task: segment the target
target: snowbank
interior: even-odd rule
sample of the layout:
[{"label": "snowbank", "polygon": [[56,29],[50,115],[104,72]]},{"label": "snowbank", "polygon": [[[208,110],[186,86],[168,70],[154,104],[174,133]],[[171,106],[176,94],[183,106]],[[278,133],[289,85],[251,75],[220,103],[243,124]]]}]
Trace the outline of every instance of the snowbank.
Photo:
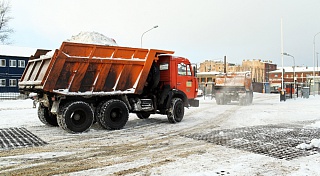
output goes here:
[{"label": "snowbank", "polygon": [[91,44],[105,45],[110,46],[117,46],[117,44],[115,40],[97,32],[80,32],[79,34],[71,37],[71,39],[68,39],[65,41],[70,42],[82,43]]}]

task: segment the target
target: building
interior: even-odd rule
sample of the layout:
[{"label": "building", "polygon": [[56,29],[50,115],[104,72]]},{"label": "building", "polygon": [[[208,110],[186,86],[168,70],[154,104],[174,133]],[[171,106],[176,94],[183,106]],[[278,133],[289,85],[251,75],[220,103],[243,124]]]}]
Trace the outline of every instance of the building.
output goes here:
[{"label": "building", "polygon": [[[291,92],[289,87],[296,85],[296,90],[300,91],[302,87],[309,87],[310,89],[310,93],[314,91],[318,93],[320,89],[320,73],[319,68],[315,68],[315,70],[314,69],[313,67],[303,67],[297,66],[293,71],[293,67],[284,67],[284,73],[283,78],[284,88],[285,88],[287,92]],[[271,89],[276,90],[277,90],[281,89],[282,79],[282,68],[278,68],[280,69],[269,72],[269,80]],[[294,72],[295,74],[295,82],[294,79]],[[315,71],[315,75],[312,73]]]},{"label": "building", "polygon": [[0,45],[0,93],[19,92],[18,87],[18,82],[23,73],[28,61],[30,56],[36,53],[36,49],[28,48],[24,47],[20,47],[5,45]]},{"label": "building", "polygon": [[255,82],[263,83],[265,82],[269,82],[269,72],[277,69],[277,65],[272,63],[273,62],[269,60],[267,61],[258,60],[252,59],[254,60],[243,60],[242,63],[242,71],[251,71],[252,75],[252,81]]},{"label": "building", "polygon": [[[205,60],[204,62],[200,63],[199,72],[219,72],[223,73],[224,72],[224,68],[225,66],[224,61],[220,60]],[[230,63],[226,63],[226,71],[229,72],[237,72],[241,71],[241,66],[236,64]]]}]

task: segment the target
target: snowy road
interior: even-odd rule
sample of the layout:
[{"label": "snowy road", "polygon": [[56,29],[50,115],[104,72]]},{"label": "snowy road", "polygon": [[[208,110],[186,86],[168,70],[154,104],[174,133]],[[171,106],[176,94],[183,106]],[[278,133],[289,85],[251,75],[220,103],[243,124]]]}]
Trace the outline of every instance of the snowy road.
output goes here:
[{"label": "snowy road", "polygon": [[284,102],[279,102],[279,95],[269,94],[255,94],[253,105],[249,106],[238,106],[235,102],[228,105],[216,105],[215,100],[200,98],[200,108],[186,109],[183,121],[177,124],[170,124],[165,116],[153,115],[149,119],[141,120],[131,113],[129,121],[123,130],[107,131],[94,125],[89,132],[81,134],[69,134],[56,127],[47,127],[38,120],[36,109],[32,109],[32,104],[31,100],[0,101],[0,128],[23,127],[49,144],[38,147],[19,148],[8,150],[0,150],[0,175],[318,175],[318,168],[320,164],[319,153],[308,156],[304,156],[288,160],[281,159],[215,144],[204,140],[198,140],[186,136],[193,134],[209,134],[213,131],[220,130],[226,130],[247,127],[254,127],[263,125],[280,124],[284,126],[297,126],[309,129],[319,130],[320,112],[318,105],[320,101],[320,97],[316,96],[305,99],[288,100]]}]

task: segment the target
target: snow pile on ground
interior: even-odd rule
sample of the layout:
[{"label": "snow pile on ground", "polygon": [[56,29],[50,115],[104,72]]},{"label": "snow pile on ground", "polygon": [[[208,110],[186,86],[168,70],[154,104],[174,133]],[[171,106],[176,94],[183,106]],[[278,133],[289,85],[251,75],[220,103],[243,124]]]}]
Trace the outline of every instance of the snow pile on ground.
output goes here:
[{"label": "snow pile on ground", "polygon": [[68,39],[65,41],[70,42],[82,43],[91,44],[103,45],[112,46],[117,46],[117,44],[115,40],[97,32],[80,32],[79,34],[71,37],[71,39]]},{"label": "snow pile on ground", "polygon": [[[298,145],[298,146],[295,147],[299,149],[309,150],[313,148],[319,148],[320,150],[320,139],[312,139],[310,142],[310,144],[303,143]],[[310,125],[305,126],[307,127],[316,128],[320,128],[320,121],[318,121]]]},{"label": "snow pile on ground", "polygon": [[310,143],[310,144],[303,143],[298,145],[297,147],[296,145],[296,148],[301,149],[309,150],[313,148],[320,148],[320,139],[312,139]]}]

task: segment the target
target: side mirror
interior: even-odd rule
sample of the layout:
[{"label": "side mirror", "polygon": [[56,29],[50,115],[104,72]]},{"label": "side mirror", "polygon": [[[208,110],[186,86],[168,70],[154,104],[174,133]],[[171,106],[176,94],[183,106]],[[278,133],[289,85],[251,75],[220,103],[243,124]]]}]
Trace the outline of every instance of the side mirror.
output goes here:
[{"label": "side mirror", "polygon": [[195,64],[193,67],[194,76],[196,77],[197,75],[197,66]]}]

